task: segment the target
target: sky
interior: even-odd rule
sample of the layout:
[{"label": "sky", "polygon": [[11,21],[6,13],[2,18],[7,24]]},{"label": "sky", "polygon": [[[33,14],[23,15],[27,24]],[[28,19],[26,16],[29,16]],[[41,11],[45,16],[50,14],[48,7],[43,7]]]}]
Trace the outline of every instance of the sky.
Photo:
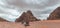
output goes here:
[{"label": "sky", "polygon": [[46,20],[47,18],[48,16],[49,18],[50,13],[54,11],[57,7],[60,7],[60,0],[0,0],[0,17],[1,17],[9,21],[10,21],[14,22],[16,19],[17,18],[20,16],[21,16],[22,13],[28,11],[26,10],[31,10],[34,16],[38,19],[44,20],[42,19]]}]

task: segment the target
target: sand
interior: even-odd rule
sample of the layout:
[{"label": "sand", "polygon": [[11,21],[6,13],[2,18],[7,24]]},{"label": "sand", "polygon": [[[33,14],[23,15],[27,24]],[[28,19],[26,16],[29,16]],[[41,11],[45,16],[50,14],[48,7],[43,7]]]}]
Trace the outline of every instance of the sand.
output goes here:
[{"label": "sand", "polygon": [[30,22],[30,26],[25,27],[24,25],[20,23],[10,22],[0,22],[0,28],[60,28],[60,20],[49,20],[45,21],[42,21]]}]

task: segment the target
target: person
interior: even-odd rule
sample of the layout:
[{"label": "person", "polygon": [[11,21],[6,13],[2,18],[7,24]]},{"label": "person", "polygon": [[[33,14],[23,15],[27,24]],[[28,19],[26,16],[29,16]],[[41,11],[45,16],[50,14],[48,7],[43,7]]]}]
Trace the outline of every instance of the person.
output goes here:
[{"label": "person", "polygon": [[22,21],[22,24],[26,25],[24,26],[29,26],[29,22],[27,21]]}]

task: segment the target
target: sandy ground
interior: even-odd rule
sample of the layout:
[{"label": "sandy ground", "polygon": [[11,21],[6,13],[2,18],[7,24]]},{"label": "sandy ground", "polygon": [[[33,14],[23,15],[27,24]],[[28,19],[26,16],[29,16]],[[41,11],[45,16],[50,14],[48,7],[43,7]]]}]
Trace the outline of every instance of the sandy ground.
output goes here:
[{"label": "sandy ground", "polygon": [[42,21],[30,22],[30,26],[25,27],[24,25],[20,23],[8,22],[0,22],[0,28],[60,28],[60,20],[49,20],[45,21]]},{"label": "sandy ground", "polygon": [[24,28],[22,24],[21,23],[17,23],[9,22],[0,22],[0,28]]},{"label": "sandy ground", "polygon": [[34,23],[31,22],[29,27],[27,28],[60,28],[60,20],[49,20],[47,21],[42,21],[32,22]]}]

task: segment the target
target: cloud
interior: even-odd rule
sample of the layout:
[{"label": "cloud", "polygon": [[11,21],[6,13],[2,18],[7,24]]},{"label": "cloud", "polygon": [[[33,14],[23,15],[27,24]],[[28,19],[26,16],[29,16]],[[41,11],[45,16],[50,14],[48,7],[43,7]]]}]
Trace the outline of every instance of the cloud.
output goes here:
[{"label": "cloud", "polygon": [[15,19],[19,17],[24,11],[31,10],[35,17],[37,17],[39,19],[44,20],[42,19],[47,19],[47,18],[50,14],[52,12],[58,7],[60,6],[60,0],[0,0],[0,17],[2,17],[10,21],[15,21]]}]

